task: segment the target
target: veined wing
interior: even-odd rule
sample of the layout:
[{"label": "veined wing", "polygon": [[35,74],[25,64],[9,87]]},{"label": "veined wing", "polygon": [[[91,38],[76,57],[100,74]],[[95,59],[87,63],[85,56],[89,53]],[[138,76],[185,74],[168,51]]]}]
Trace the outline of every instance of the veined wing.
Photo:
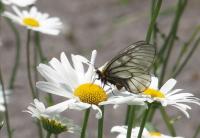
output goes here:
[{"label": "veined wing", "polygon": [[151,80],[151,77],[149,73],[149,70],[153,62],[155,54],[155,47],[149,44],[144,41],[139,41],[129,46],[119,53],[119,55],[112,59],[107,65],[104,69],[104,75],[105,73],[108,79],[115,79],[121,83],[128,91],[136,93],[144,91],[150,84]]}]

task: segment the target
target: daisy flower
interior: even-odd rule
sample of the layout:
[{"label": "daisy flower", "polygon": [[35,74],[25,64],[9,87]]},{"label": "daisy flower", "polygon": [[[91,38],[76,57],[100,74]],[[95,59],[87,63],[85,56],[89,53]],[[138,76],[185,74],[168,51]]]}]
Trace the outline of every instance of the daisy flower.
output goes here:
[{"label": "daisy flower", "polygon": [[[186,111],[191,109],[191,107],[186,103],[191,103],[195,104],[200,105],[200,99],[194,96],[193,94],[189,93],[181,92],[184,90],[182,89],[173,89],[177,81],[174,79],[169,79],[159,90],[158,85],[158,78],[156,77],[152,77],[152,80],[150,85],[148,89],[147,89],[142,93],[137,95],[137,96],[134,94],[129,92],[125,92],[124,95],[124,102],[129,104],[133,102],[135,96],[141,100],[145,101],[149,103],[158,103],[165,107],[167,106],[171,106],[176,108],[180,110],[184,115],[189,118],[189,113]],[[115,97],[116,100],[119,100],[117,99],[119,98]],[[122,104],[123,102],[123,101],[121,102]]]},{"label": "daisy flower", "polygon": [[[107,100],[107,95],[106,91],[99,85],[95,83],[98,82],[94,80],[95,75],[95,70],[93,65],[96,57],[96,52],[95,49],[92,53],[91,59],[89,62],[86,58],[79,55],[71,55],[73,64],[73,67],[70,63],[68,59],[64,53],[61,53],[60,60],[60,62],[58,59],[54,58],[49,62],[49,65],[41,64],[37,67],[37,68],[40,73],[47,81],[41,81],[36,83],[36,87],[40,89],[42,91],[61,96],[65,97],[74,101],[72,105],[72,103],[67,107],[71,109],[82,110],[84,110],[90,108],[91,108],[97,111],[96,117],[101,119],[102,115],[101,109],[98,106],[100,102]],[[84,63],[90,63],[87,70],[84,69]]]},{"label": "daisy flower", "polygon": [[[152,131],[148,131],[145,127],[142,135],[142,138],[184,138],[182,137],[174,137],[162,134],[163,133]],[[111,130],[112,134],[114,132],[119,133],[116,138],[126,138],[127,130],[128,127],[126,126],[114,126]],[[141,127],[135,127],[137,128],[133,128],[131,134],[132,132],[131,138],[137,138],[140,128]]]},{"label": "daisy flower", "polygon": [[[66,131],[72,133],[73,133],[79,130],[78,126],[74,125],[72,121],[66,118],[62,118],[59,114],[60,113],[66,109],[66,107],[63,107],[62,104],[59,104],[46,108],[44,104],[37,99],[34,99],[34,103],[31,104],[31,106],[28,106],[27,110],[23,111],[26,112],[28,112],[34,118],[36,118],[40,120],[42,124],[44,129],[50,133],[57,134],[59,134]],[[65,103],[65,105],[70,104],[69,102]]]},{"label": "daisy flower", "polygon": [[[91,59],[90,61],[85,58],[85,57],[78,55],[71,55],[72,59],[73,67],[70,63],[68,59],[63,52],[62,54],[61,52],[60,61],[58,59],[54,58],[49,62],[49,64],[50,65],[40,64],[37,68],[40,73],[47,81],[41,81],[36,83],[36,87],[40,89],[42,91],[61,96],[74,101],[72,105],[72,103],[67,107],[71,109],[82,110],[84,110],[90,108],[91,108],[97,111],[96,118],[99,118],[98,119],[102,117],[102,112],[100,108],[99,109],[99,105],[104,105],[100,103],[108,100],[111,93],[111,90],[106,90],[110,88],[105,86],[104,88],[100,87],[102,86],[101,82],[96,79],[96,69],[94,68],[94,64],[97,52],[94,50],[92,53]],[[86,66],[88,67],[86,71]]]},{"label": "daisy flower", "polygon": [[[2,86],[0,84],[0,112],[4,112],[5,111],[4,102],[3,94],[2,90]],[[7,101],[9,100],[8,97],[9,99],[8,95],[12,92],[9,90],[5,90],[6,97]]]},{"label": "daisy flower", "polygon": [[4,12],[3,15],[4,16],[10,19],[18,24],[19,24],[26,27],[28,29],[41,32],[47,34],[54,35],[58,35],[60,32],[61,27],[62,29],[62,24],[59,18],[55,17],[48,17],[50,16],[46,13],[40,13],[37,9],[36,7],[31,7],[30,11],[25,11],[27,10],[21,11],[15,6],[12,7],[15,14],[8,12]]},{"label": "daisy flower", "polygon": [[13,4],[18,6],[21,7],[25,7],[35,4],[35,2],[38,0],[2,0],[2,4],[3,3],[7,5]]}]

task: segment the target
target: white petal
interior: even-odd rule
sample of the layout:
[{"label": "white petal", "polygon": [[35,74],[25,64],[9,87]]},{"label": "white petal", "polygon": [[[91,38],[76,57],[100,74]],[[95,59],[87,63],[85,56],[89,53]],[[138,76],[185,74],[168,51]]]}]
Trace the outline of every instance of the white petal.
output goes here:
[{"label": "white petal", "polygon": [[113,128],[112,126],[111,133],[116,132],[123,133],[121,134],[126,134],[127,132],[127,127],[123,126],[114,126]]},{"label": "white petal", "polygon": [[92,108],[97,111],[96,116],[97,119],[101,119],[102,117],[102,113],[101,109],[97,106],[96,105],[92,105]]},{"label": "white petal", "polygon": [[68,98],[73,98],[73,96],[72,92],[67,90],[67,89],[65,90],[60,87],[57,85],[53,83],[40,81],[36,83],[36,87],[42,91],[53,94],[60,96],[62,96]]},{"label": "white petal", "polygon": [[166,94],[173,89],[177,81],[174,79],[170,79],[161,87],[160,91],[165,93]]},{"label": "white petal", "polygon": [[91,105],[87,103],[79,102],[78,101],[70,104],[69,105],[69,109],[79,110],[83,110],[87,109],[91,107]]},{"label": "white petal", "polygon": [[151,77],[151,83],[149,87],[150,88],[152,88],[158,90],[158,78],[156,77]]},{"label": "white petal", "polygon": [[55,114],[56,113],[60,113],[64,111],[69,108],[70,104],[74,103],[75,101],[75,99],[70,99],[72,100],[68,100],[55,105],[51,106],[46,109],[46,113],[51,114],[51,113]]}]

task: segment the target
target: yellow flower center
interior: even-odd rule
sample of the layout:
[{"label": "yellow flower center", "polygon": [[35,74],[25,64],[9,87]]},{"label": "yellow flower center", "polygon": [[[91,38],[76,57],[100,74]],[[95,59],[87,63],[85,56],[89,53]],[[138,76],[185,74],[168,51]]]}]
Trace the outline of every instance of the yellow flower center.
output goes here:
[{"label": "yellow flower center", "polygon": [[36,19],[32,18],[24,18],[23,21],[24,24],[28,26],[35,27],[39,27],[40,25],[40,24]]},{"label": "yellow flower center", "polygon": [[153,98],[165,98],[165,97],[164,93],[158,90],[153,89],[149,88],[143,92],[145,93],[143,94],[149,95]]},{"label": "yellow flower center", "polygon": [[74,92],[74,95],[80,98],[81,101],[85,103],[93,104],[98,105],[99,103],[107,100],[107,96],[106,93],[103,88],[98,85],[90,83],[85,83],[87,84],[83,84],[76,88]]},{"label": "yellow flower center", "polygon": [[161,133],[157,132],[150,132],[150,135],[153,136],[161,136]]}]

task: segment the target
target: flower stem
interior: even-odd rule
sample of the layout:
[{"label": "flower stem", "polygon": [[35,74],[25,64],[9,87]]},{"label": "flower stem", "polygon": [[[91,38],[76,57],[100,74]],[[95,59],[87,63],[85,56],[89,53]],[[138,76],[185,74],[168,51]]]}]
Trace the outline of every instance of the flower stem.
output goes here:
[{"label": "flower stem", "polygon": [[195,132],[194,136],[191,138],[197,138],[198,135],[200,131],[200,125],[199,125]]},{"label": "flower stem", "polygon": [[90,112],[90,108],[86,110],[85,113],[84,120],[81,133],[81,138],[85,138],[85,135],[88,121]]},{"label": "flower stem", "polygon": [[0,68],[0,83],[2,86],[2,90],[4,103],[5,109],[5,113],[7,128],[8,138],[12,138],[12,133],[9,120],[9,115],[8,111],[7,102],[5,91],[3,80],[2,72],[1,71],[1,66]]},{"label": "flower stem", "polygon": [[26,51],[27,61],[27,71],[29,86],[30,86],[33,99],[37,98],[37,96],[34,89],[32,80],[31,71],[30,55],[30,48],[31,34],[31,30],[28,30],[27,35]]},{"label": "flower stem", "polygon": [[40,58],[41,62],[44,63],[48,60],[47,59],[44,55],[43,52],[41,45],[40,34],[39,32],[35,32],[34,38],[35,36],[35,42],[34,40],[35,44],[35,45],[38,51]]},{"label": "flower stem", "polygon": [[139,133],[137,138],[141,138],[142,136],[143,131],[146,123],[146,121],[148,117],[148,115],[151,109],[152,103],[148,104],[148,109],[145,111],[144,116],[142,120],[140,128]]},{"label": "flower stem", "polygon": [[152,15],[151,22],[150,22],[146,37],[146,41],[149,42],[150,42],[151,37],[153,30],[154,26],[156,22],[157,17],[158,17],[162,2],[162,0],[157,0],[157,2],[153,1]]},{"label": "flower stem", "polygon": [[130,109],[129,113],[128,122],[128,127],[127,134],[126,138],[131,138],[132,126],[133,126],[134,114],[134,107],[132,106],[131,105],[129,111]]},{"label": "flower stem", "polygon": [[104,119],[104,106],[99,107],[101,108],[102,112],[102,118],[100,119],[98,119],[98,138],[103,138],[103,127],[104,121],[103,123]]},{"label": "flower stem", "polygon": [[175,77],[177,77],[180,73],[184,67],[185,67],[188,62],[188,61],[191,57],[195,51],[196,49],[199,45],[200,41],[200,36],[196,41],[188,54],[184,60],[180,65],[177,70],[172,76]]},{"label": "flower stem", "polygon": [[47,134],[46,138],[50,138],[51,137],[51,133],[47,132]]},{"label": "flower stem", "polygon": [[[38,96],[35,92],[33,85],[31,74],[31,69],[30,54],[30,48],[31,34],[31,30],[28,30],[27,35],[26,49],[27,63],[27,72],[29,85],[31,89],[32,97],[33,99],[38,98]],[[42,129],[41,124],[38,122],[37,121],[38,131],[40,138],[43,138]]]},{"label": "flower stem", "polygon": [[[37,50],[39,54],[40,60],[40,62],[45,63],[48,61],[44,54],[41,46],[41,42],[40,33],[39,32],[35,32],[34,37],[35,47]],[[48,94],[47,102],[50,107],[52,104],[53,106],[54,102],[53,98],[51,94]]]},{"label": "flower stem", "polygon": [[12,30],[15,36],[16,43],[16,47],[15,62],[12,70],[11,77],[9,83],[9,89],[13,89],[14,88],[14,84],[18,69],[19,65],[21,49],[21,44],[20,37],[19,33],[17,29],[11,20],[7,18],[5,18],[8,24]]},{"label": "flower stem", "polygon": [[131,105],[128,105],[127,108],[126,114],[125,123],[123,124],[128,125],[128,121],[131,107]]},{"label": "flower stem", "polygon": [[[178,29],[178,26],[181,16],[182,15],[187,3],[187,0],[179,0],[177,6],[176,15],[173,22],[172,27],[168,36],[166,39],[164,44],[163,45],[161,50],[160,51],[158,56],[161,57],[158,59],[160,59],[164,58],[160,55],[165,55],[165,58],[164,59],[162,68],[161,73],[159,84],[160,85],[162,84],[165,76],[167,66],[169,58],[171,54],[171,51],[173,47],[174,42],[176,38],[176,34]],[[163,52],[165,52],[166,50],[166,54],[163,54]],[[169,49],[166,49],[167,48]]]},{"label": "flower stem", "polygon": [[170,119],[165,110],[161,105],[160,110],[160,111],[165,122],[165,124],[166,124],[169,131],[172,136],[175,137],[176,136],[176,132],[172,124],[171,122],[170,124]]}]

